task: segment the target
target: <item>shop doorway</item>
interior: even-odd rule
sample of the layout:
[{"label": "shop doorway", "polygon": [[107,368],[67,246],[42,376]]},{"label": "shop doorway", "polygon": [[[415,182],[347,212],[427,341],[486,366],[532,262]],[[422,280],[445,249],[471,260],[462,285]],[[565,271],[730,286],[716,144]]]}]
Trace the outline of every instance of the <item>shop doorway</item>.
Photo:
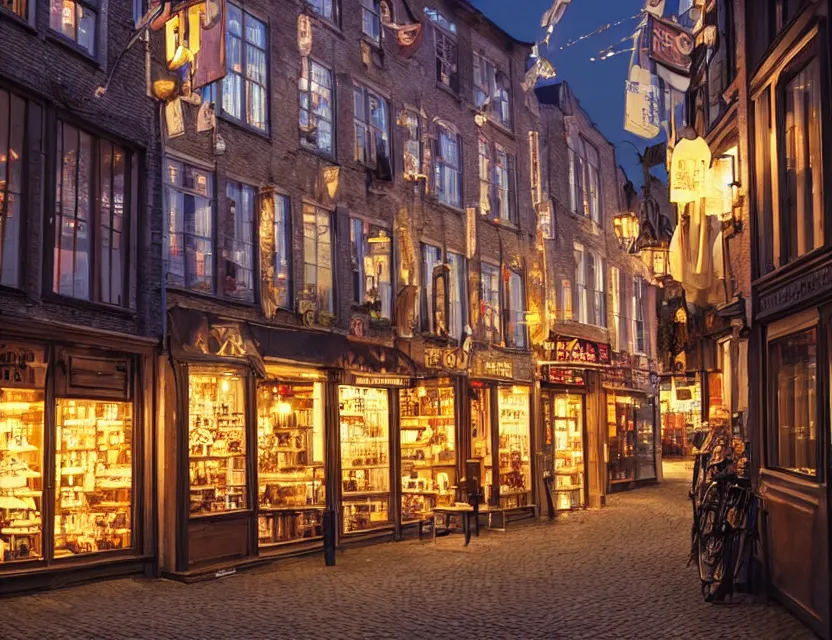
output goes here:
[{"label": "shop doorway", "polygon": [[691,455],[691,438],[695,430],[701,428],[702,420],[702,411],[701,384],[699,374],[688,376],[675,376],[667,378],[662,382],[660,390],[662,436],[662,458],[685,457]]},{"label": "shop doorway", "polygon": [[[586,457],[585,416],[585,395],[567,391],[547,391],[543,391],[544,416],[551,415],[551,440],[553,451],[553,500],[556,509],[561,511],[582,508],[587,505],[587,493],[585,461]],[[545,436],[550,439],[548,432]]]}]

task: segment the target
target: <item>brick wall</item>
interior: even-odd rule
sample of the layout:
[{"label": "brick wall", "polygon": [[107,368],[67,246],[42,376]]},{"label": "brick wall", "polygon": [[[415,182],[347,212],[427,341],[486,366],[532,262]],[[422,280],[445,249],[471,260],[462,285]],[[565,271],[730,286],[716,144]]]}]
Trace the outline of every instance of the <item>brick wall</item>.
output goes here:
[{"label": "brick wall", "polygon": [[[556,333],[612,344],[618,350],[634,353],[632,323],[633,277],[640,276],[650,283],[649,271],[641,260],[623,252],[614,233],[613,218],[625,205],[621,171],[617,163],[614,145],[604,138],[566,84],[561,83],[555,104],[541,105],[542,121],[545,143],[541,142],[549,191],[553,206],[553,238],[546,242],[548,289],[550,297],[557,294],[553,327]],[[607,296],[607,318],[603,327],[586,324],[565,318],[562,290],[562,280],[569,280],[574,297],[576,277],[573,247],[576,241],[605,262],[605,280]],[[573,122],[577,133],[598,151],[600,170],[600,225],[581,213],[570,210],[569,154],[567,140],[567,117]],[[644,299],[646,355],[653,360],[656,355],[657,318],[654,287],[646,286]],[[621,274],[620,309],[627,327],[619,340],[614,337],[613,298],[610,276],[611,266],[619,269]],[[661,188],[653,193],[661,200]],[[573,319],[578,311],[573,303]]]},{"label": "brick wall", "polygon": [[[0,39],[3,43],[3,62],[0,66],[0,87],[28,100],[27,137],[24,147],[24,169],[23,218],[25,225],[20,246],[24,263],[20,292],[4,291],[0,294],[0,313],[68,323],[133,334],[159,336],[161,312],[160,264],[161,246],[161,214],[158,183],[158,119],[155,104],[146,95],[144,43],[138,43],[123,59],[105,96],[96,99],[94,89],[105,82],[106,74],[132,34],[133,26],[131,2],[102,0],[97,32],[98,54],[94,57],[82,52],[75,44],[50,29],[49,0],[31,0],[35,10],[32,22],[16,18],[10,11],[0,10]],[[107,138],[133,151],[138,162],[139,183],[136,187],[138,221],[131,260],[137,266],[131,282],[135,292],[135,308],[123,311],[51,295],[52,277],[44,271],[44,260],[54,247],[50,237],[44,235],[51,224],[53,214],[56,119],[64,120],[96,136]]]},{"label": "brick wall", "polygon": [[[478,256],[522,267],[533,246],[536,223],[529,186],[528,132],[537,128],[537,119],[526,106],[521,86],[528,46],[510,39],[465,2],[454,0],[411,0],[410,5],[427,30],[420,48],[410,60],[400,56],[392,32],[383,28],[381,65],[362,63],[361,16],[357,3],[341,2],[345,10],[337,26],[312,14],[313,45],[310,58],[332,70],[335,83],[335,155],[330,159],[300,146],[298,83],[302,68],[297,43],[297,21],[303,5],[292,1],[247,0],[240,5],[268,25],[269,100],[267,133],[256,132],[219,113],[218,132],[228,147],[222,156],[213,155],[211,135],[195,133],[196,106],[185,105],[186,135],[167,142],[169,153],[216,169],[216,205],[221,220],[226,207],[224,192],[229,177],[257,187],[272,186],[292,198],[294,265],[292,273],[295,295],[302,285],[302,202],[316,200],[316,181],[322,167],[340,166],[339,189],[333,203],[337,248],[335,252],[337,331],[347,331],[354,310],[348,220],[355,215],[395,229],[396,212],[406,208],[418,270],[421,266],[420,241],[459,253],[466,254],[466,209],[479,204],[478,147],[479,128],[474,119],[472,50],[485,49],[511,76],[513,129],[488,122],[481,130],[516,156],[518,225],[513,228],[478,218],[477,257],[469,262],[469,321],[475,328],[479,306]],[[433,184],[424,198],[403,177],[402,153],[405,131],[395,123],[405,106],[422,113],[422,131],[436,137],[438,119],[457,129],[462,141],[462,207],[457,209],[442,205],[433,196]],[[392,181],[368,180],[364,166],[354,160],[353,83],[369,86],[388,101],[391,120]],[[422,12],[427,5],[457,23],[460,88],[459,95],[437,84],[433,28]],[[233,304],[218,297],[208,299],[183,292],[171,292],[169,304],[182,303],[243,318],[264,320],[258,305]],[[163,66],[162,38],[156,38],[153,47],[154,74]],[[394,22],[409,22],[402,2],[392,1]],[[278,312],[275,323],[298,323],[292,312]],[[392,340],[393,330],[381,328],[371,331],[379,339]],[[394,276],[394,289],[405,283],[397,272]],[[396,251],[403,250],[394,232]]]}]

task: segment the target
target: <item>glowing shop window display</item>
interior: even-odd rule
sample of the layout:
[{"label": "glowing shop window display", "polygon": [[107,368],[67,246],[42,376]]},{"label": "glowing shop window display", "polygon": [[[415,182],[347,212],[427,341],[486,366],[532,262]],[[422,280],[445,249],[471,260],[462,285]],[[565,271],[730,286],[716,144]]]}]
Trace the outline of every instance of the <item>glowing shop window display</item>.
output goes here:
[{"label": "glowing shop window display", "polygon": [[98,401],[59,399],[56,404],[55,505],[54,553],[56,558],[78,554],[129,548],[132,544],[133,471],[132,457],[133,417],[132,404],[128,402]]},{"label": "glowing shop window display", "polygon": [[267,381],[261,384],[258,391],[258,493],[259,506],[258,536],[261,546],[322,536],[322,513],[325,503],[325,473],[323,384],[319,383],[297,384],[285,384]]},{"label": "glowing shop window display", "polygon": [[245,386],[242,378],[238,375],[205,371],[195,371],[189,378],[189,459],[190,512],[193,516],[247,509],[246,480]]},{"label": "glowing shop window display", "polygon": [[455,501],[456,473],[456,430],[454,391],[452,387],[433,387],[421,385],[413,389],[400,389],[401,472],[402,478],[402,522],[416,521],[422,518],[436,506],[452,505]]},{"label": "glowing shop window display", "polygon": [[501,506],[525,506],[531,503],[531,457],[529,388],[514,386],[509,388],[500,387],[498,391],[499,445],[499,491]]},{"label": "glowing shop window display", "polygon": [[43,485],[42,474],[44,453],[43,448],[44,391],[29,389],[0,388],[0,564],[21,560],[43,558],[43,532],[42,513]]},{"label": "glowing shop window display", "polygon": [[492,449],[492,428],[491,389],[470,387],[471,442],[471,457],[482,461],[483,476],[480,480],[485,502],[491,505],[493,493],[492,474],[494,464],[494,453]]},{"label": "glowing shop window display", "polygon": [[343,531],[347,533],[383,527],[390,524],[389,411],[388,393],[386,389],[340,386],[339,394],[341,451]]},{"label": "glowing shop window display", "polygon": [[554,411],[553,424],[555,452],[555,489],[556,509],[567,510],[584,506],[583,406],[583,396],[570,394],[555,394],[554,399]]}]

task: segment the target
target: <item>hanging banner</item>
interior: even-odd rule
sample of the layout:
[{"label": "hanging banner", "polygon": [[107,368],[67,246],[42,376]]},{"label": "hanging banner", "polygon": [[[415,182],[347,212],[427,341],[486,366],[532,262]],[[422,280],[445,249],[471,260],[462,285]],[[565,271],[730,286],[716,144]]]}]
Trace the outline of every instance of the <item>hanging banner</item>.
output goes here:
[{"label": "hanging banner", "polygon": [[706,196],[706,184],[707,172],[711,163],[711,150],[703,138],[698,137],[693,140],[682,138],[674,148],[671,161],[670,188],[669,198],[671,203],[683,204],[692,202]]},{"label": "hanging banner", "polygon": [[171,139],[185,134],[185,128],[181,100],[177,97],[165,105],[165,115],[168,138]]},{"label": "hanging banner", "polygon": [[694,46],[693,36],[677,23],[666,21],[650,16],[648,20],[649,46],[649,53],[650,59],[676,73],[689,77],[691,65],[691,56]]},{"label": "hanging banner", "polygon": [[646,139],[652,139],[658,136],[661,130],[660,109],[660,96],[658,87],[654,82],[654,78],[648,69],[643,68],[638,65],[633,65],[630,69],[629,78],[625,80],[626,94],[624,130]]}]

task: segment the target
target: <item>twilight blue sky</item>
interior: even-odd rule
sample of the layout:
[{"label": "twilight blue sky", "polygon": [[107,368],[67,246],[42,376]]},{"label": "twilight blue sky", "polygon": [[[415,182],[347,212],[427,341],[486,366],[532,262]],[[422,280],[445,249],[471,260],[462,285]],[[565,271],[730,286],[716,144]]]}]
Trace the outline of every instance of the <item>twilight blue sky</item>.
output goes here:
[{"label": "twilight blue sky", "polygon": [[[647,144],[658,142],[661,138],[649,142],[625,132],[623,128],[625,95],[624,82],[628,72],[630,53],[622,54],[603,61],[590,62],[590,57],[597,56],[599,51],[633,32],[638,20],[631,20],[561,51],[559,47],[571,39],[578,37],[601,26],[635,14],[644,6],[644,0],[572,0],[562,20],[556,27],[549,48],[549,57],[558,74],[558,79],[568,83],[584,108],[601,131],[616,147],[618,163],[624,167],[629,177],[639,186],[642,181],[634,150],[629,144],[619,144],[623,140],[631,141],[642,151]],[[522,41],[535,41],[543,36],[543,30],[539,27],[542,14],[551,5],[553,0],[473,0],[474,4],[486,15],[512,36]],[[672,0],[667,5],[667,13],[676,10],[677,3]],[[630,44],[620,44],[617,48],[629,48]]]}]

